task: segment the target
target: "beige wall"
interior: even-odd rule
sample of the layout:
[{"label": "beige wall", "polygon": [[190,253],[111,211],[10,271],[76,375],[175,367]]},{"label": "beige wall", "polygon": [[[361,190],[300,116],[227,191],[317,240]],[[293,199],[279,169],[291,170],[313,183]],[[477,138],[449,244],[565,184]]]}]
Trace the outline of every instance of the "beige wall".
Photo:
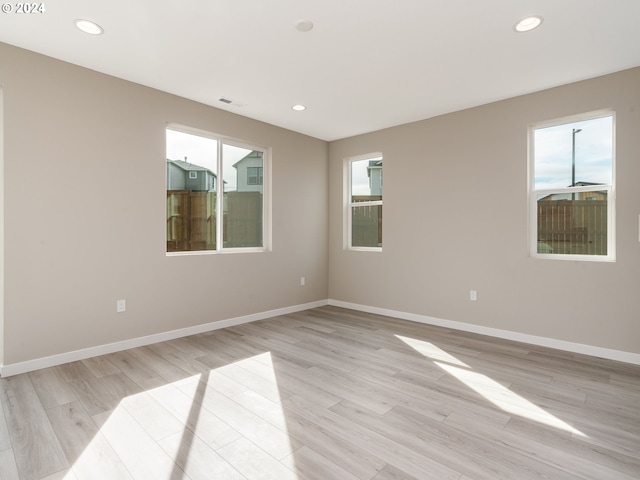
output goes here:
[{"label": "beige wall", "polygon": [[[201,324],[328,299],[423,315],[640,354],[640,245],[637,226],[640,209],[640,68],[350,139],[328,143],[71,65],[0,43],[0,83],[4,97],[4,365],[12,364]],[[610,107],[617,111],[617,263],[532,260],[527,253],[527,126],[533,122]],[[165,255],[165,172],[164,129],[167,122],[182,124],[273,148],[273,252],[264,253],[169,257]],[[384,248],[382,253],[344,251],[342,247],[342,160],[347,156],[383,151],[385,169]],[[115,301],[126,298],[127,313],[115,314]],[[478,302],[469,302],[469,289],[478,290]],[[300,287],[300,276],[306,276],[306,287]]]},{"label": "beige wall", "polygon": [[[340,141],[330,143],[329,187],[330,209],[330,257],[329,296],[334,300],[427,316],[622,351],[640,353],[640,244],[638,237],[640,206],[640,68]],[[527,131],[531,123],[613,107],[617,117],[617,262],[607,263],[533,259],[528,256]],[[381,151],[384,156],[384,220],[382,253],[345,251],[342,242],[342,164],[345,157]],[[478,302],[469,301],[469,289],[478,290]]]},{"label": "beige wall", "polygon": [[[11,364],[163,332],[326,299],[328,262],[327,243],[327,143],[0,43],[0,84],[4,92],[4,204],[5,228],[4,365]],[[168,122],[194,127],[273,148],[273,251],[266,253],[166,257],[165,252],[165,127]],[[127,312],[116,315],[116,299],[127,300]],[[306,287],[300,287],[300,276],[306,276]]]}]

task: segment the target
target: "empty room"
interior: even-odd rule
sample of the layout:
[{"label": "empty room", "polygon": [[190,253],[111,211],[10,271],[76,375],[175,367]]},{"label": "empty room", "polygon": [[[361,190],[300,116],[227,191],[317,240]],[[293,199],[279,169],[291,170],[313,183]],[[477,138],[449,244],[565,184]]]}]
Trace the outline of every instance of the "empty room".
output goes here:
[{"label": "empty room", "polygon": [[0,15],[0,480],[222,480],[233,479],[314,480],[637,480],[640,476],[640,47],[637,0],[494,1],[322,1],[251,0],[2,3]]}]

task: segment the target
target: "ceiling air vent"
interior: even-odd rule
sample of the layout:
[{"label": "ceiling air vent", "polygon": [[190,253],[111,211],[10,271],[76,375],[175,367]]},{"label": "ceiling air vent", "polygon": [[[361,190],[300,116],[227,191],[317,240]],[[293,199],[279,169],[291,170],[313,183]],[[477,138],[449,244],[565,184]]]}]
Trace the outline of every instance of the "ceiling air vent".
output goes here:
[{"label": "ceiling air vent", "polygon": [[238,102],[227,98],[226,97],[223,97],[219,98],[219,101],[228,105],[231,105],[237,107],[242,107],[245,105],[243,104]]}]

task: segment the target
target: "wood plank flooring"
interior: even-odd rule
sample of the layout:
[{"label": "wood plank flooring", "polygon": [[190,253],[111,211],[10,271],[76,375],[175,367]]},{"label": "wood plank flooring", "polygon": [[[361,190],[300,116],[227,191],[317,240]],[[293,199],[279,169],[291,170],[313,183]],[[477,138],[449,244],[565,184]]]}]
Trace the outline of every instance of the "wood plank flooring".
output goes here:
[{"label": "wood plank flooring", "polygon": [[0,479],[5,480],[174,480],[183,479],[366,480],[430,479],[439,480],[578,480],[636,480],[640,478],[640,367],[332,307],[325,307],[59,366],[0,380]]}]

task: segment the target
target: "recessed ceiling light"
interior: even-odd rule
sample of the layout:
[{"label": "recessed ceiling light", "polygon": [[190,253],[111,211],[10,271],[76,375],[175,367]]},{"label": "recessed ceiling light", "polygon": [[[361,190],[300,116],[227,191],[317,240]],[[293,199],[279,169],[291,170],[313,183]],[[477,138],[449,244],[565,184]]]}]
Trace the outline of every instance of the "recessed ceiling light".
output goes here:
[{"label": "recessed ceiling light", "polygon": [[298,31],[303,32],[307,32],[313,29],[314,25],[310,20],[298,20],[295,25],[295,27]]},{"label": "recessed ceiling light", "polygon": [[86,33],[93,35],[99,35],[104,32],[103,28],[97,24],[91,21],[83,19],[79,19],[74,21],[77,28]]},{"label": "recessed ceiling light", "polygon": [[299,104],[295,104],[297,105],[293,105],[291,108],[296,111],[302,111],[306,110],[307,107],[305,105]]},{"label": "recessed ceiling light", "polygon": [[521,20],[515,25],[514,30],[521,33],[530,31],[538,27],[542,24],[543,20],[542,16],[530,16]]}]

